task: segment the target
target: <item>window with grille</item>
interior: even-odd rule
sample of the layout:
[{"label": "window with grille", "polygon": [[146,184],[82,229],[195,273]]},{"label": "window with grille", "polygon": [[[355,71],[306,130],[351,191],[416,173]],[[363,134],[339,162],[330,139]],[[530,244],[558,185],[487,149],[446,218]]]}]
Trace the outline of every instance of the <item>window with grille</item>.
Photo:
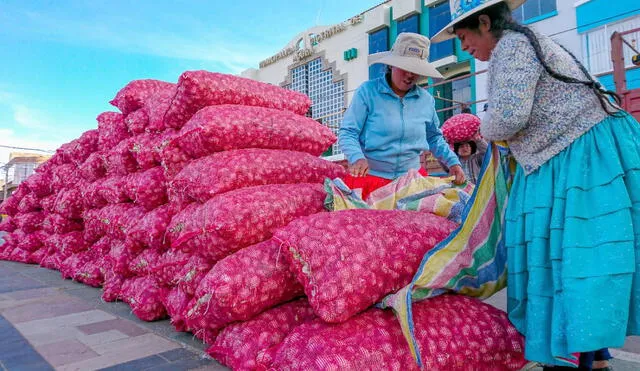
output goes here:
[{"label": "window with grille", "polygon": [[[380,52],[389,51],[389,29],[386,27],[377,31],[370,33],[368,37],[369,43],[369,54],[374,54]],[[369,67],[369,79],[374,79],[384,75],[386,70],[386,66],[382,64],[374,64]]]},{"label": "window with grille", "polygon": [[[442,29],[450,22],[451,18],[449,2],[445,2],[436,6],[429,8],[429,38],[433,37],[438,32]],[[450,56],[454,54],[454,39],[450,39],[439,43],[431,43],[430,50],[429,61],[435,61]]]},{"label": "window with grille", "polygon": [[420,33],[419,26],[419,16],[417,13],[397,22],[397,34],[404,32]]},{"label": "window with grille", "polygon": [[[344,84],[344,80],[336,81],[333,80],[333,73],[331,69],[322,70],[322,62],[319,57],[307,63],[290,70],[291,83],[285,88],[307,94],[313,102],[310,111],[310,117],[317,120],[329,128],[337,135],[338,130],[343,117],[345,97]],[[336,142],[324,155],[335,155],[341,153]]]},{"label": "window with grille", "polygon": [[[600,27],[586,32],[583,36],[583,49],[584,61],[589,71],[593,74],[597,74],[609,72],[613,69],[611,58],[611,35],[615,32],[621,32],[640,27],[640,15],[629,18],[625,20]],[[640,32],[636,32],[624,36],[625,40],[636,45],[636,48],[640,47]],[[628,67],[633,66],[630,58],[635,54],[631,48],[623,47],[624,54],[625,66]]]}]

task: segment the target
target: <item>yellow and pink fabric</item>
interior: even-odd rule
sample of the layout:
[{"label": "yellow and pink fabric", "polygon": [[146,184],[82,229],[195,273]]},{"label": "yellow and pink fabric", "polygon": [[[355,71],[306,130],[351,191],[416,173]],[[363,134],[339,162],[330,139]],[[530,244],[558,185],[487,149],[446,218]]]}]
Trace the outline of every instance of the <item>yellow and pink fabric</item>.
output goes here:
[{"label": "yellow and pink fabric", "polygon": [[325,202],[325,207],[332,211],[360,208],[382,210],[401,210],[427,212],[450,219],[455,222],[460,223],[463,211],[471,196],[473,185],[469,183],[462,186],[455,186],[452,182],[453,177],[443,178],[424,176],[417,170],[410,170],[407,174],[374,191],[364,201],[356,191],[350,189],[341,179],[325,179],[325,186],[328,196]]}]

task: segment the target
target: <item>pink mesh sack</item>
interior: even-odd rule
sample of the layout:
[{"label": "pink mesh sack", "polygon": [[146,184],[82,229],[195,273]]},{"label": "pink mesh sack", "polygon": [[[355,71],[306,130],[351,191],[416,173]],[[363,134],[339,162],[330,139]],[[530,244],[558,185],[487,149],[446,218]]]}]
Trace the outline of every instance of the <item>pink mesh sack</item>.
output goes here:
[{"label": "pink mesh sack", "polygon": [[63,261],[60,267],[60,271],[63,278],[68,279],[75,279],[76,275],[80,272],[80,269],[90,261],[90,257],[88,254],[78,253],[70,256]]},{"label": "pink mesh sack", "polygon": [[121,141],[131,136],[130,135],[124,122],[124,118],[121,113],[111,112],[104,112],[97,116],[98,126],[98,149],[104,151],[108,150],[116,146]]},{"label": "pink mesh sack", "polygon": [[129,175],[127,182],[126,192],[129,198],[136,204],[141,206],[150,211],[166,203],[167,201],[166,182],[163,167],[156,167],[145,171]]},{"label": "pink mesh sack", "polygon": [[31,191],[39,198],[45,197],[49,195],[53,192],[52,185],[52,176],[51,172],[36,172],[27,178],[26,183]]},{"label": "pink mesh sack", "polygon": [[195,293],[196,289],[201,281],[211,269],[213,264],[201,256],[193,255],[177,274],[177,286],[183,290],[186,293],[192,297]]},{"label": "pink mesh sack", "polygon": [[165,170],[165,174],[167,178],[171,179],[183,169],[185,165],[193,159],[184,151],[180,147],[175,139],[169,142],[163,149],[161,155],[161,160],[162,166]]},{"label": "pink mesh sack", "polygon": [[326,195],[322,185],[302,183],[289,185],[269,185],[244,188],[219,195],[202,205],[196,204],[190,205],[174,217],[168,229],[172,247],[195,252],[214,262],[242,248],[265,240],[271,237],[273,231],[298,217],[324,211],[323,201]]},{"label": "pink mesh sack", "polygon": [[481,121],[480,118],[472,114],[463,113],[461,114],[457,114],[447,119],[441,128],[444,136],[449,143],[455,143],[465,141],[469,141],[479,130]]},{"label": "pink mesh sack", "polygon": [[126,115],[124,119],[126,125],[129,131],[133,134],[139,134],[144,133],[146,128],[148,124],[148,115],[144,109],[140,108]]},{"label": "pink mesh sack", "polygon": [[31,253],[28,258],[27,261],[28,264],[38,264],[38,266],[47,255],[46,249],[41,248]]},{"label": "pink mesh sack", "polygon": [[64,190],[58,192],[54,206],[54,211],[58,214],[69,219],[77,219],[82,217],[84,209],[84,201],[82,196],[81,187],[77,188],[73,188]]},{"label": "pink mesh sack", "polygon": [[101,269],[95,261],[89,261],[81,266],[75,274],[74,279],[80,282],[93,287],[99,287],[103,285],[104,279]]},{"label": "pink mesh sack", "polygon": [[311,104],[311,100],[306,95],[265,83],[236,76],[205,71],[186,71],[180,76],[177,87],[177,92],[170,105],[164,117],[165,124],[174,128],[180,128],[198,111],[207,106],[226,104],[257,106],[290,111],[302,115],[306,114]]},{"label": "pink mesh sack", "polygon": [[83,213],[84,231],[84,239],[87,241],[92,243],[97,241],[101,238],[106,235],[106,226],[102,223],[101,218],[101,209],[91,209],[87,210]]},{"label": "pink mesh sack", "polygon": [[424,254],[449,235],[458,226],[444,217],[409,211],[356,209],[329,213],[323,213],[297,219],[284,228],[276,232],[274,238],[283,243],[282,251],[295,273],[298,280],[303,284],[310,303],[317,315],[327,322],[337,323],[342,322],[379,301],[387,294],[396,291],[409,283],[417,270]]},{"label": "pink mesh sack", "polygon": [[4,231],[9,233],[14,231],[18,228],[14,221],[12,217],[8,216],[5,217],[1,219],[3,220],[0,223],[0,231]]},{"label": "pink mesh sack", "polygon": [[192,255],[184,252],[173,249],[168,249],[158,260],[156,266],[152,267],[152,273],[156,278],[158,283],[166,287],[173,287],[177,285],[178,275],[180,271],[188,262]]},{"label": "pink mesh sack", "polygon": [[60,270],[60,268],[62,264],[63,258],[60,254],[54,253],[46,255],[45,255],[41,261],[40,264],[43,268],[45,268],[53,270]]},{"label": "pink mesh sack", "polygon": [[118,108],[125,115],[126,115],[142,107],[147,101],[151,97],[155,94],[172,89],[175,84],[158,80],[148,79],[132,80],[117,93],[115,97],[109,103]]},{"label": "pink mesh sack", "polygon": [[49,234],[62,234],[74,231],[82,231],[84,227],[82,219],[70,219],[58,214],[54,213],[49,213],[45,217],[41,226],[42,230]]},{"label": "pink mesh sack", "polygon": [[78,231],[74,231],[65,234],[61,234],[58,243],[58,251],[64,256],[70,256],[72,255],[88,249],[90,245],[84,240],[83,236],[83,232]]},{"label": "pink mesh sack", "polygon": [[231,324],[219,333],[213,345],[207,349],[207,353],[224,365],[236,370],[255,370],[257,366],[256,359],[258,355],[271,347],[276,346],[296,327],[316,317],[305,299],[300,299],[271,309],[260,314],[249,321]]},{"label": "pink mesh sack", "polygon": [[0,213],[10,215],[8,216],[13,216],[17,214],[18,212],[18,207],[20,200],[12,195],[5,200],[1,203],[0,204]]},{"label": "pink mesh sack", "polygon": [[138,276],[144,276],[152,274],[152,267],[156,266],[160,255],[156,250],[148,249],[144,250],[131,261],[129,265],[129,271]]},{"label": "pink mesh sack", "polygon": [[106,302],[112,302],[117,300],[121,298],[122,285],[125,279],[121,276],[113,273],[109,273],[104,275],[103,292],[101,298]]},{"label": "pink mesh sack", "polygon": [[81,190],[83,199],[82,200],[85,207],[85,210],[90,209],[101,208],[107,205],[109,203],[103,197],[101,192],[105,187],[104,183],[104,179],[100,179],[88,184]]},{"label": "pink mesh sack", "polygon": [[[413,305],[413,316],[416,337],[422,357],[424,370],[436,371],[467,370],[520,370],[525,364],[523,338],[510,323],[505,313],[474,298],[454,295],[443,295]],[[303,324],[294,329],[280,345],[271,363],[262,367],[279,370],[419,370],[410,353],[409,348],[393,312],[373,308],[339,325],[325,323],[318,319]]]},{"label": "pink mesh sack", "polygon": [[52,212],[54,212],[55,203],[57,196],[56,192],[52,194],[47,196],[39,200],[41,208],[45,211]]},{"label": "pink mesh sack", "polygon": [[109,203],[112,204],[122,203],[130,201],[126,191],[127,183],[127,177],[119,175],[114,175],[98,181],[97,190],[99,196]]},{"label": "pink mesh sack", "polygon": [[85,132],[78,138],[68,143],[64,144],[56,151],[58,155],[62,157],[64,163],[72,163],[76,165],[82,164],[89,156],[89,155],[98,150],[98,141],[99,135],[98,130],[94,129]]},{"label": "pink mesh sack", "polygon": [[105,150],[104,159],[104,167],[105,165],[107,175],[125,175],[136,172],[138,169],[138,165],[136,159],[131,151],[133,144],[134,138],[128,138],[123,140],[110,150]]},{"label": "pink mesh sack", "polygon": [[27,195],[30,191],[27,184],[23,181],[18,187],[9,197],[0,204],[0,214],[6,214],[10,216],[15,216],[18,212],[18,208],[19,204],[23,197]]},{"label": "pink mesh sack", "polygon": [[30,192],[22,198],[18,205],[18,211],[21,213],[25,213],[37,211],[41,210],[40,204],[38,196],[34,192]]},{"label": "pink mesh sack", "polygon": [[8,260],[21,263],[29,264],[29,260],[31,253],[31,252],[22,249],[18,247],[13,250],[9,256]]},{"label": "pink mesh sack", "polygon": [[21,238],[17,239],[17,246],[21,249],[26,251],[32,253],[40,249],[44,246],[42,241],[47,238],[47,234],[42,231],[35,231],[33,232],[28,232],[24,234]]},{"label": "pink mesh sack", "polygon": [[26,233],[31,233],[36,231],[40,229],[45,218],[48,212],[38,211],[36,212],[22,213],[14,216],[14,221],[17,227]]},{"label": "pink mesh sack", "polygon": [[187,306],[192,297],[190,296],[178,287],[173,287],[169,292],[163,301],[163,303],[170,318],[171,323],[178,332],[187,331],[186,322],[185,324],[184,316]]},{"label": "pink mesh sack", "polygon": [[98,216],[103,226],[105,233],[112,238],[116,239],[123,240],[127,237],[131,229],[145,213],[144,209],[129,203],[123,204],[110,205],[100,209]]},{"label": "pink mesh sack", "polygon": [[105,176],[106,175],[106,171],[104,158],[105,154],[99,151],[93,153],[80,165],[78,169],[83,179],[87,180],[89,182],[93,182]]},{"label": "pink mesh sack", "polygon": [[127,278],[133,277],[134,273],[129,270],[131,263],[137,256],[133,254],[125,247],[124,241],[116,239],[112,239],[111,244],[111,248],[107,255],[104,258],[104,263],[108,272],[113,273],[122,277]]},{"label": "pink mesh sack", "polygon": [[199,202],[205,202],[213,196],[239,188],[269,184],[314,183],[323,183],[325,178],[343,177],[346,173],[342,166],[306,153],[284,150],[252,149],[241,149],[216,153],[193,161],[189,164],[172,180],[171,185]]},{"label": "pink mesh sack", "polygon": [[140,277],[127,280],[123,283],[121,293],[123,301],[130,305],[134,314],[140,319],[144,321],[153,321],[165,318],[167,314],[163,304],[162,303],[163,299],[168,293],[167,289],[159,286],[152,276]]},{"label": "pink mesh sack", "polygon": [[65,164],[56,167],[52,169],[52,189],[56,192],[60,190],[69,188],[78,184],[83,180],[77,167],[75,164]]},{"label": "pink mesh sack", "polygon": [[197,300],[190,314],[193,319],[207,324],[211,328],[218,328],[235,321],[245,321],[267,309],[303,295],[303,288],[289,269],[288,265],[283,259],[280,244],[271,239],[239,251],[219,261],[206,275],[199,285],[196,291]]},{"label": "pink mesh sack", "polygon": [[163,132],[167,127],[164,122],[164,116],[168,109],[176,93],[176,86],[174,86],[169,89],[161,91],[154,94],[147,100],[143,108],[148,117],[147,129],[152,132]]},{"label": "pink mesh sack", "polygon": [[150,248],[162,251],[169,247],[169,241],[165,239],[167,227],[170,223],[174,213],[170,205],[162,205],[155,209],[146,213],[141,219],[134,223],[129,231],[129,237],[144,244],[145,245]]},{"label": "pink mesh sack", "polygon": [[287,111],[258,107],[230,105],[206,107],[196,113],[186,124],[172,142],[173,147],[169,153],[164,153],[164,162],[167,167],[179,166],[185,156],[193,158],[203,157],[216,152],[246,148],[284,149],[305,152],[317,156],[324,152],[337,139],[331,130],[310,118]]},{"label": "pink mesh sack", "polygon": [[160,165],[160,157],[153,148],[160,139],[162,134],[156,133],[144,133],[132,138],[131,146],[130,150],[140,169],[146,170]]}]

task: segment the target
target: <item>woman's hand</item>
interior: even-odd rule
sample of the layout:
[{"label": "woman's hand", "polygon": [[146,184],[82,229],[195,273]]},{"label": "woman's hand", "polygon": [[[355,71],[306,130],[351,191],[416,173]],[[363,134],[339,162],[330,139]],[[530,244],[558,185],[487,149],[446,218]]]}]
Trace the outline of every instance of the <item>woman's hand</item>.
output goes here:
[{"label": "woman's hand", "polygon": [[465,175],[460,165],[455,165],[450,168],[449,173],[450,176],[455,176],[454,183],[457,185],[463,184],[465,181]]},{"label": "woman's hand", "polygon": [[354,163],[349,165],[349,172],[352,176],[357,177],[361,177],[367,175],[369,168],[367,160],[363,158],[358,160]]}]

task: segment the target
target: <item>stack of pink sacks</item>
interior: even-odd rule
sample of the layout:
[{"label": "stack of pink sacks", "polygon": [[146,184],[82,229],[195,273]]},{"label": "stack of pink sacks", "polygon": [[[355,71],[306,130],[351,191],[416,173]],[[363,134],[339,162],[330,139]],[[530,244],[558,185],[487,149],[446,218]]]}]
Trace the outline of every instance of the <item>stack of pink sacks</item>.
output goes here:
[{"label": "stack of pink sacks", "polygon": [[[190,331],[210,345],[208,352],[222,363],[236,369],[415,368],[393,313],[373,308],[380,299],[409,283],[423,256],[457,226],[436,215],[398,211],[355,210],[326,213],[323,180],[345,176],[345,168],[317,157],[336,140],[332,131],[304,115],[312,102],[304,95],[240,77],[204,71],[186,71],[176,84],[154,80],[130,81],[110,102],[121,111],[99,114],[97,128],[64,145],[0,207],[9,217],[0,224],[0,229],[9,232],[0,248],[0,259],[31,263],[62,271],[63,276],[103,289],[104,301],[125,300],[140,319],[150,321],[169,317],[177,331]],[[416,305],[417,338],[426,361],[433,370],[461,369],[462,360],[481,369],[516,369],[523,364],[522,341],[503,313],[476,300],[457,296],[447,296]]]}]

